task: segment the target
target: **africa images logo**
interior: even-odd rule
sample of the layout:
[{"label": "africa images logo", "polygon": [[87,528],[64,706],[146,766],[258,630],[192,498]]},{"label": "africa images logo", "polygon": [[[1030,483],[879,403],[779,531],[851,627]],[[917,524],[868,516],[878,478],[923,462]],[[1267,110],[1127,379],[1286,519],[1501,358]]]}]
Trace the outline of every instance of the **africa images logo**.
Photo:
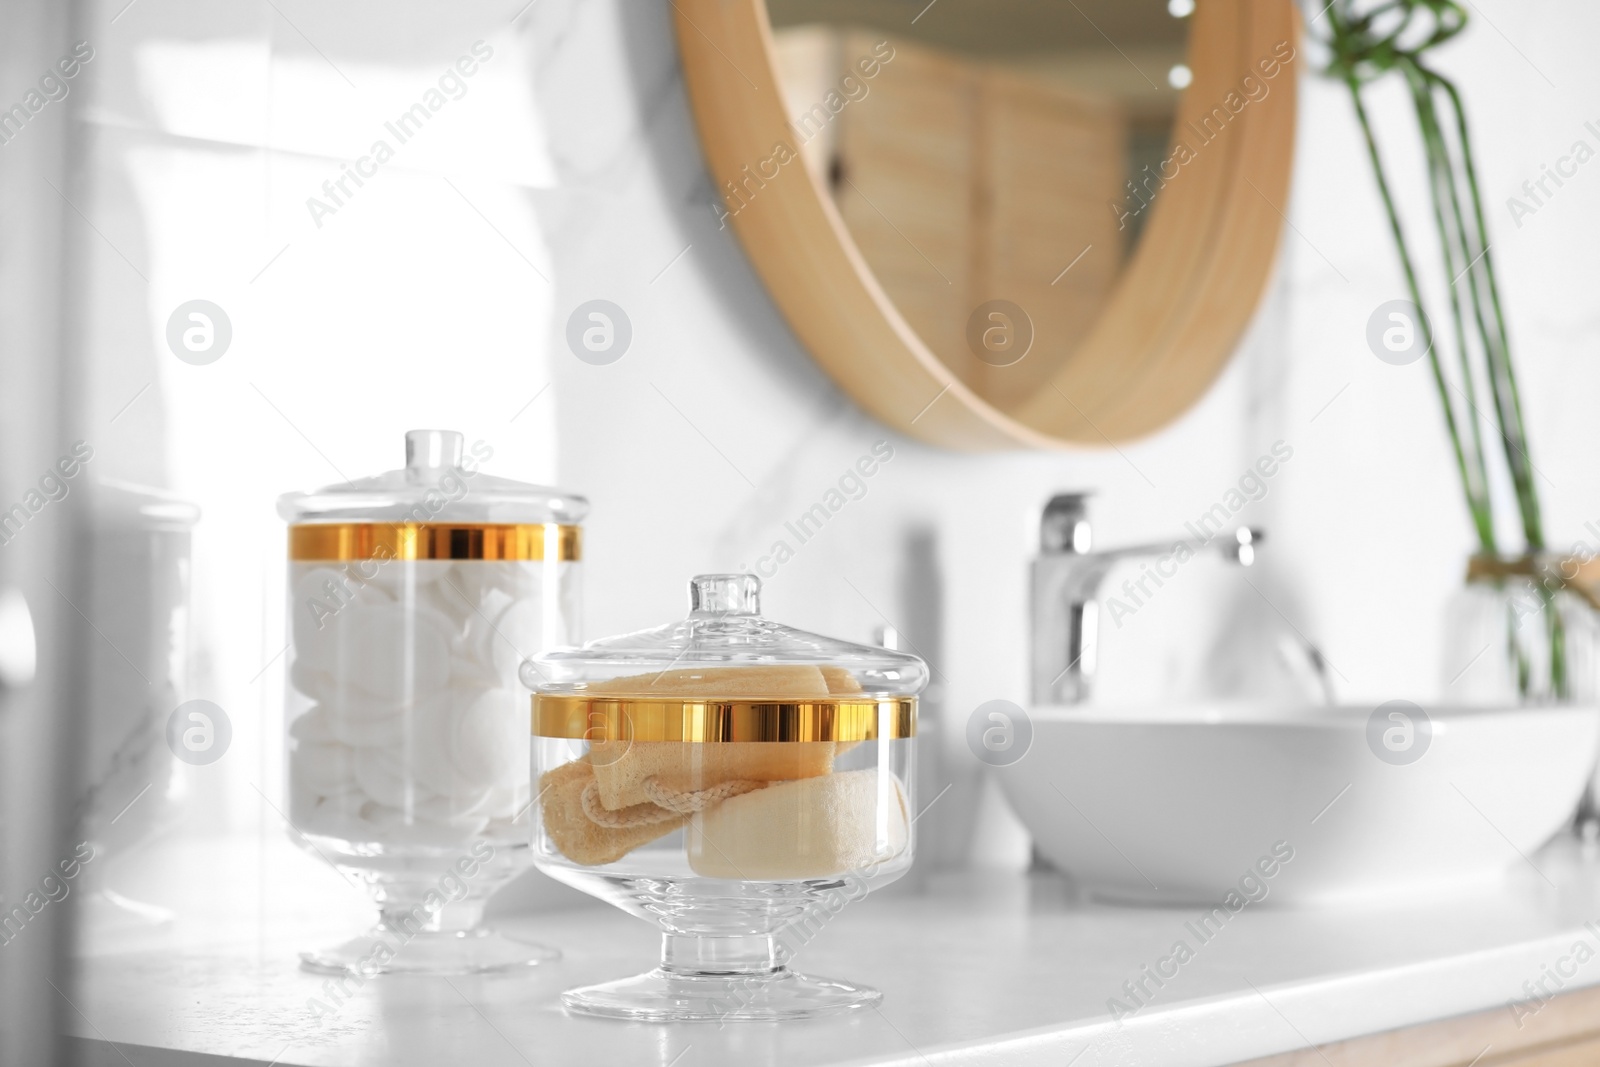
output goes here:
[{"label": "africa images logo", "polygon": [[1393,765],[1408,765],[1421,759],[1430,746],[1432,734],[1431,720],[1419,705],[1405,700],[1391,700],[1375,708],[1369,718],[1366,731],[1367,746],[1380,760]]}]

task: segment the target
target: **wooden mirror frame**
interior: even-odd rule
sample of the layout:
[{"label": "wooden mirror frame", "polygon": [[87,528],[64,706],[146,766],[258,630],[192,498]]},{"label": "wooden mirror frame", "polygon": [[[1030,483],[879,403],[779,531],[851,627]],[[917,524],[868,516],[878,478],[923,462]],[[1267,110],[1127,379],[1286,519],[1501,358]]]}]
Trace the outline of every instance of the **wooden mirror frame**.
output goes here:
[{"label": "wooden mirror frame", "polygon": [[[1005,412],[958,379],[912,329],[879,284],[823,184],[802,164],[778,166],[776,177],[759,176],[756,194],[729,221],[787,321],[818,362],[858,404],[889,426],[928,443],[966,451],[1101,445],[1148,435],[1176,419],[1202,396],[1229,360],[1269,278],[1280,235],[1293,161],[1300,28],[1292,0],[1204,0],[1190,17],[1189,64],[1194,78],[1182,97],[1174,129],[1183,129],[1223,103],[1283,41],[1295,49],[1265,96],[1242,107],[1156,200],[1144,233],[1091,328],[1040,389]],[[799,149],[788,122],[765,0],[671,0],[689,95],[712,180],[721,196],[784,146],[798,159]]]}]

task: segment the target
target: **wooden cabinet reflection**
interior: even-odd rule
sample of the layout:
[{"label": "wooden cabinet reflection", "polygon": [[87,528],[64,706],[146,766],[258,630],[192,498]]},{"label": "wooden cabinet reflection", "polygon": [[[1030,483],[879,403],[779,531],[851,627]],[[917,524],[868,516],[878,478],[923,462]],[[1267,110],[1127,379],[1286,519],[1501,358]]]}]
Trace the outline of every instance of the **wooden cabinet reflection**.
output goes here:
[{"label": "wooden cabinet reflection", "polygon": [[[1037,359],[1001,367],[978,357],[968,337],[969,317],[984,302],[1001,298],[1023,308],[1032,323],[1033,344],[1066,353],[1088,332],[1120,272],[1131,230],[1115,209],[1124,198],[1132,125],[1118,101],[1054,85],[1048,77],[998,67],[872,33],[811,26],[784,30],[775,35],[787,106],[805,165],[828,186],[852,237],[887,295],[930,348],[965,382],[1004,408],[1022,401],[1047,381],[1056,361]],[[859,65],[862,56],[879,59],[870,78]]]}]

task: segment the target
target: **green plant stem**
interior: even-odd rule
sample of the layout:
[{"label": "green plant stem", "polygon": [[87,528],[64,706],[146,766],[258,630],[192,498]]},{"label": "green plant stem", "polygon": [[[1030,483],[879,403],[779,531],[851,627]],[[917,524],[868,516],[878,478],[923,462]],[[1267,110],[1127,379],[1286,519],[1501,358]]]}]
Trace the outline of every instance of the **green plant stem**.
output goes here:
[{"label": "green plant stem", "polygon": [[[1480,452],[1476,465],[1469,465],[1468,455],[1464,449],[1448,387],[1430,325],[1425,316],[1420,324],[1426,335],[1427,353],[1472,521],[1482,550],[1491,554],[1497,553],[1487,484]],[[1412,302],[1421,310],[1424,306],[1416,273],[1369,118],[1362,100],[1359,81],[1352,69],[1345,76],[1398,252]]]},{"label": "green plant stem", "polygon": [[[1470,263],[1458,198],[1453,180],[1452,162],[1440,128],[1430,88],[1425,75],[1413,61],[1402,60],[1398,63],[1411,90],[1414,108],[1423,137],[1428,169],[1430,198],[1447,278],[1457,279],[1467,271]],[[1448,284],[1447,295],[1462,377],[1461,390],[1467,406],[1462,413],[1470,432],[1471,464],[1478,486],[1478,498],[1484,511],[1488,512],[1489,540],[1483,547],[1492,553],[1495,549],[1492,509],[1478,417],[1481,410],[1478,404],[1476,378],[1472,371],[1469,342],[1458,287]]]},{"label": "green plant stem", "polygon": [[[1471,138],[1460,93],[1452,82],[1423,64],[1423,54],[1462,31],[1468,21],[1462,0],[1333,0],[1324,9],[1332,55],[1326,71],[1347,85],[1360,124],[1412,302],[1418,308],[1432,372],[1480,552],[1498,557],[1491,487],[1479,419],[1489,419],[1479,406],[1480,382],[1487,391],[1528,554],[1541,553],[1545,544],[1537,485],[1484,212]],[[1459,389],[1447,378],[1422,298],[1418,276],[1361,92],[1364,84],[1398,70],[1406,80],[1425,150],[1428,188],[1445,276],[1450,320],[1461,376]],[[1549,689],[1538,694],[1564,701],[1573,697],[1565,627],[1555,589],[1535,577],[1539,603],[1539,639],[1547,643],[1548,677],[1536,680]],[[1507,609],[1506,646],[1520,695],[1531,698],[1539,654],[1526,645],[1529,635],[1519,635],[1521,612]]]},{"label": "green plant stem", "polygon": [[1572,695],[1567,669],[1565,631],[1564,623],[1553,592],[1541,581],[1537,583],[1541,602],[1541,616],[1546,626],[1550,650],[1550,669],[1551,687],[1556,698],[1562,700],[1570,699]]},{"label": "green plant stem", "polygon": [[[1496,386],[1497,416],[1501,429],[1502,441],[1517,497],[1526,544],[1530,552],[1544,549],[1541,511],[1516,379],[1510,355],[1509,338],[1489,244],[1471,141],[1460,96],[1452,82],[1429,71],[1430,80],[1447,95],[1455,114],[1457,133],[1461,146],[1461,168],[1469,189],[1480,250],[1469,270],[1481,329],[1486,340],[1485,353]],[[1481,319],[1485,295],[1493,316],[1493,330]]]}]

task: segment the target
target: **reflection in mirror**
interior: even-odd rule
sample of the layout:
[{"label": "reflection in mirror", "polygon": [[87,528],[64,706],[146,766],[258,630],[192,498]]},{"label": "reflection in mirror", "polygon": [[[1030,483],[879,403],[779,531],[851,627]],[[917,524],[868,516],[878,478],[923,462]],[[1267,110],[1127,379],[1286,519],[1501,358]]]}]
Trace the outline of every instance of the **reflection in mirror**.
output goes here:
[{"label": "reflection in mirror", "polygon": [[1182,90],[1190,81],[1185,51],[1193,0],[1079,0],[1067,6],[1023,0],[917,0],[768,0],[787,108],[802,160],[829,190],[855,243],[886,293],[921,339],[967,384],[1003,410],[1023,402],[1045,383],[1094,325],[1150,217]]}]

